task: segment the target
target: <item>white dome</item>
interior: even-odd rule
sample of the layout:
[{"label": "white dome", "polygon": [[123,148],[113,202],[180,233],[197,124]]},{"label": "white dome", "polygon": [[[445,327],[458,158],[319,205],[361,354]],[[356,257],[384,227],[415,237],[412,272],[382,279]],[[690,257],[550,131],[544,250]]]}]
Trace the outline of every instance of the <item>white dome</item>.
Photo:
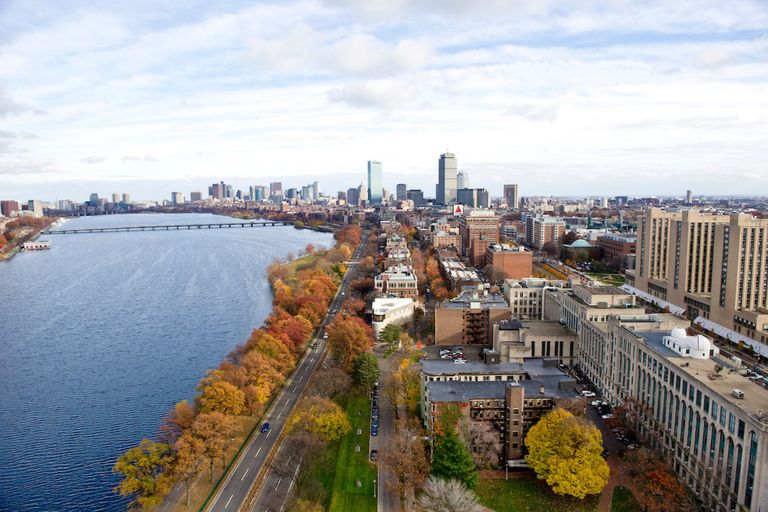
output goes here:
[{"label": "white dome", "polygon": [[671,330],[670,336],[665,336],[663,340],[665,346],[684,357],[689,357],[697,359],[708,359],[711,353],[718,353],[718,348],[713,348],[711,340],[705,336],[699,335],[688,336],[687,331],[683,328],[678,327]]},{"label": "white dome", "polygon": [[671,336],[677,338],[683,338],[687,337],[687,332],[684,328],[680,327],[674,327],[671,332]]}]

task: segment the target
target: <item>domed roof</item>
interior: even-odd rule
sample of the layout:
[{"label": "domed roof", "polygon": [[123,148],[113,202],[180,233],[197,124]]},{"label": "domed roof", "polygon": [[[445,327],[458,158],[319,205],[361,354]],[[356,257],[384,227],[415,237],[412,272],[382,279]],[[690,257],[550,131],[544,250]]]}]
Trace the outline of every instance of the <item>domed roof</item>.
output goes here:
[{"label": "domed roof", "polygon": [[685,338],[687,335],[686,329],[685,329],[681,327],[674,327],[671,332],[670,335],[676,338]]},{"label": "domed roof", "polygon": [[575,241],[567,247],[574,248],[592,248],[593,246],[587,241],[583,239],[580,239]]}]

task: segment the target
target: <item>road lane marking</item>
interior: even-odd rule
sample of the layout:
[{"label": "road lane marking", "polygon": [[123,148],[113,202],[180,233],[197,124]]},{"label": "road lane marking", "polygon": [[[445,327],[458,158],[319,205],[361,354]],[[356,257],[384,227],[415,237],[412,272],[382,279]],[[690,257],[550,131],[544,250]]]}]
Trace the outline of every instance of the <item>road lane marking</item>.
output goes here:
[{"label": "road lane marking", "polygon": [[294,385],[292,392],[295,393],[296,391],[296,387],[298,386]]},{"label": "road lane marking", "polygon": [[254,458],[258,457],[258,456],[262,449],[262,447],[260,447],[254,456]]},{"label": "road lane marking", "polygon": [[225,508],[227,508],[234,496],[234,495],[235,494],[231,495],[229,499],[225,505]]},{"label": "road lane marking", "polygon": [[281,476],[278,480],[278,481],[275,487],[275,491],[277,490],[282,480],[282,478]]},{"label": "road lane marking", "polygon": [[269,430],[266,437],[269,437],[270,433],[271,435],[272,430]]},{"label": "road lane marking", "polygon": [[287,405],[289,402],[290,398],[287,398],[285,404],[283,405]]},{"label": "road lane marking", "polygon": [[241,482],[244,479],[247,474],[249,470],[249,468],[246,468],[246,469],[242,477],[241,478]]},{"label": "road lane marking", "polygon": [[277,420],[279,420],[282,414],[283,413],[280,413],[277,418]]}]

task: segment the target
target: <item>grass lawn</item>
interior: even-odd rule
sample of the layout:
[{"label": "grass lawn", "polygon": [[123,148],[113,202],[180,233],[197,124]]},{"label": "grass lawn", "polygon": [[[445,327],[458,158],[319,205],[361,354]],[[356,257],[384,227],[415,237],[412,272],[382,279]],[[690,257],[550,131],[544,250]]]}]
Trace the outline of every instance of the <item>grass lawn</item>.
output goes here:
[{"label": "grass lawn", "polygon": [[642,512],[642,508],[630,490],[621,486],[614,487],[611,506],[611,512]]},{"label": "grass lawn", "polygon": [[[369,453],[370,405],[369,399],[365,396],[353,395],[347,400],[346,409],[353,430],[338,442],[328,449],[329,454],[335,449],[335,471],[333,475],[328,474],[319,476],[324,485],[330,484],[330,476],[333,477],[332,486],[326,486],[330,494],[330,503],[329,512],[363,512],[376,510],[376,500],[373,496],[374,491],[373,482],[377,477],[376,466],[368,461]],[[357,435],[357,429],[362,429],[362,435]],[[355,451],[356,445],[360,445],[360,452]],[[358,479],[361,483],[361,487],[355,486]]]},{"label": "grass lawn", "polygon": [[625,282],[625,278],[622,274],[612,273],[592,273],[588,272],[587,275],[593,278],[601,281],[610,285],[619,286],[623,285]]},{"label": "grass lawn", "polygon": [[597,510],[599,496],[589,497],[583,500],[555,495],[544,482],[538,480],[531,476],[531,478],[521,477],[504,480],[480,480],[475,491],[479,498],[481,503],[497,512],[547,511],[548,512],[593,512]]}]

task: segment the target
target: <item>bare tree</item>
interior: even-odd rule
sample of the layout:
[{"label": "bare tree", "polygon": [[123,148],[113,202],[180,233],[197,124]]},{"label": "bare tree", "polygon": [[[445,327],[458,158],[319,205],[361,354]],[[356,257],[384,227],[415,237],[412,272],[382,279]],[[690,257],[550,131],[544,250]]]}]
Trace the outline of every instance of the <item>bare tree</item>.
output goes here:
[{"label": "bare tree", "polygon": [[418,488],[427,477],[429,473],[429,465],[423,439],[424,433],[417,420],[413,420],[407,423],[403,419],[398,422],[399,427],[396,434],[394,442],[385,447],[382,452],[381,465],[395,475],[395,480],[387,482],[388,486],[401,497],[405,495],[405,489],[410,486]]},{"label": "bare tree", "polygon": [[332,398],[336,395],[343,394],[351,389],[351,379],[349,375],[339,368],[331,368],[318,371],[313,378],[312,384],[309,391],[313,395],[325,398]]},{"label": "bare tree", "polygon": [[460,433],[462,439],[469,449],[475,463],[478,468],[484,468],[497,467],[501,456],[502,447],[499,433],[489,421],[475,421],[471,427],[465,422],[462,422]]},{"label": "bare tree", "polygon": [[484,509],[479,503],[476,495],[459,481],[453,479],[447,480],[440,479],[433,476],[426,483],[417,501],[420,510],[432,512],[482,512]]}]

